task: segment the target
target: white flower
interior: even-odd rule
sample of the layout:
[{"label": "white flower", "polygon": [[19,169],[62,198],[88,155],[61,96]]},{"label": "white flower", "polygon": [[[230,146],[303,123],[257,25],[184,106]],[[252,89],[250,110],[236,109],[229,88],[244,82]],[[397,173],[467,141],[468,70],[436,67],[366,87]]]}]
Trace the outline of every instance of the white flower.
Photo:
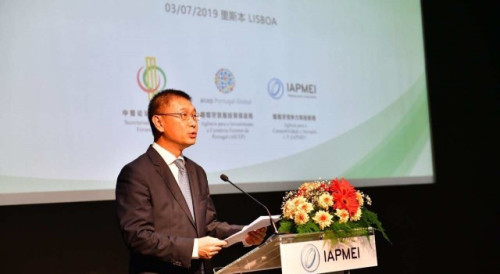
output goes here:
[{"label": "white flower", "polygon": [[298,211],[302,211],[306,213],[309,213],[314,209],[312,204],[308,202],[304,202],[304,203],[299,204],[296,209]]},{"label": "white flower", "polygon": [[295,214],[300,210],[300,205],[306,203],[307,201],[304,197],[300,197],[300,196],[287,201],[283,207],[283,216],[288,219],[294,219]]},{"label": "white flower", "polygon": [[297,211],[299,212],[296,212],[294,220],[297,225],[302,225],[308,222],[309,220],[309,215],[306,213],[302,211]]},{"label": "white flower", "polygon": [[360,207],[363,207],[364,203],[364,198],[363,200],[364,194],[359,191],[357,191],[356,194],[356,198],[358,201]]},{"label": "white flower", "polygon": [[292,202],[294,205],[296,209],[300,204],[308,202],[307,201],[307,199],[301,196],[297,196],[299,197],[296,197],[292,199]]},{"label": "white flower", "polygon": [[362,212],[361,208],[358,208],[358,209],[354,216],[351,216],[350,220],[353,221],[359,221],[361,218]]},{"label": "white flower", "polygon": [[324,228],[329,227],[331,224],[333,216],[326,211],[320,210],[319,210],[312,219],[319,225],[321,230],[324,230]]},{"label": "white flower", "polygon": [[318,205],[320,208],[327,209],[331,206],[333,205],[333,197],[328,193],[324,193],[320,195],[318,199]]},{"label": "white flower", "polygon": [[367,195],[365,195],[366,202],[368,205],[372,205],[372,201],[370,197]]},{"label": "white flower", "polygon": [[294,215],[295,206],[293,202],[290,200],[288,200],[285,204],[283,208],[283,216],[288,219],[293,219]]},{"label": "white flower", "polygon": [[336,209],[336,213],[335,214],[338,218],[339,216],[339,223],[346,223],[348,221],[349,217],[349,212],[347,210],[343,209]]}]

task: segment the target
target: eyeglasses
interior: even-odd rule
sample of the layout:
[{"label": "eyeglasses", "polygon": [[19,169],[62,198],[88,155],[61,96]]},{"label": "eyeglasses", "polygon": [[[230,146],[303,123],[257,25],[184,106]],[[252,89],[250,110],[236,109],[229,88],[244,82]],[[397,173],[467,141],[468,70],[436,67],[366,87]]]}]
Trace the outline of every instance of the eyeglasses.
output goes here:
[{"label": "eyeglasses", "polygon": [[179,118],[184,121],[188,120],[189,116],[190,117],[195,121],[199,121],[200,119],[200,113],[195,113],[191,114],[185,113],[160,113],[154,115],[160,115],[171,116]]}]

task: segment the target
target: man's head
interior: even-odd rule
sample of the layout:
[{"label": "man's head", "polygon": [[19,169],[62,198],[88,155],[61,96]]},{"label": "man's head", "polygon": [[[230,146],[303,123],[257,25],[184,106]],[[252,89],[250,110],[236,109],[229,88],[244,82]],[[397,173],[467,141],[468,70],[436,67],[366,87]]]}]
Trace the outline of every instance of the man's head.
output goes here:
[{"label": "man's head", "polygon": [[183,91],[171,89],[167,89],[156,94],[150,101],[148,109],[148,116],[155,142],[168,150],[172,153],[177,156],[186,148],[194,144],[196,141],[198,127],[196,110],[191,102],[191,97]]}]

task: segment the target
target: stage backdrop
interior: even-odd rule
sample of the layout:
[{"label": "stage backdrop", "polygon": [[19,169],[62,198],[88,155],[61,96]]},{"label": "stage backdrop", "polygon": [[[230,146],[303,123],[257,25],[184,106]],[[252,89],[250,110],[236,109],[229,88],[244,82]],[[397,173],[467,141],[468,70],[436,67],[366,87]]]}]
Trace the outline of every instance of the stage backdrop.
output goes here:
[{"label": "stage backdrop", "polygon": [[153,139],[147,118],[147,105],[153,93],[166,88],[182,89],[192,95],[194,104],[201,116],[197,144],[183,152],[206,169],[212,193],[238,192],[218,177],[223,173],[249,191],[276,191],[294,189],[303,181],[346,177],[357,186],[433,183],[433,171],[420,0],[367,1],[139,1],[125,0],[63,1],[28,1],[0,0],[0,110],[2,132],[0,136],[0,205],[114,199],[115,180],[122,166],[144,152]]}]

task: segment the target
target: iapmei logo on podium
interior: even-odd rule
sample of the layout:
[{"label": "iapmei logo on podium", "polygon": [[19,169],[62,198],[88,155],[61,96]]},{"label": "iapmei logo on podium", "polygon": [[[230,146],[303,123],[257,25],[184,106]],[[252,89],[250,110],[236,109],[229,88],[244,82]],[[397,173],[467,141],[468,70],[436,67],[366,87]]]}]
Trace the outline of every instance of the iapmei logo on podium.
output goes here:
[{"label": "iapmei logo on podium", "polygon": [[147,93],[148,97],[148,100],[151,100],[154,95],[159,91],[164,89],[166,85],[167,80],[165,72],[156,64],[156,58],[148,56],[145,59],[145,66],[139,68],[136,78],[139,86],[143,91]]},{"label": "iapmei logo on podium", "polygon": [[314,272],[318,269],[320,262],[320,254],[318,249],[314,245],[310,244],[303,246],[301,253],[301,262],[303,269],[310,273]]}]

